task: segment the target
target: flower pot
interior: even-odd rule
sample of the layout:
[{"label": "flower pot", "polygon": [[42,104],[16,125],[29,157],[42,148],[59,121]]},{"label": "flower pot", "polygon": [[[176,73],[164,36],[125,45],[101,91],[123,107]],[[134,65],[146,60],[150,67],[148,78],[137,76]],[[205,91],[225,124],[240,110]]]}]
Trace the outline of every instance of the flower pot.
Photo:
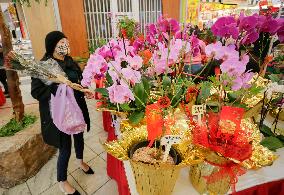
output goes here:
[{"label": "flower pot", "polygon": [[[138,143],[133,146],[129,151],[129,155],[130,159],[132,159],[134,152],[138,149],[143,147],[147,147],[149,143],[149,141],[144,141],[139,143]],[[180,158],[175,149],[171,148],[169,155],[173,158],[174,162],[176,165],[180,163]],[[157,147],[157,149],[160,145],[160,142],[158,141],[156,141],[154,142],[152,147]]]},{"label": "flower pot", "polygon": [[[168,164],[162,164],[160,163],[152,164],[134,161],[135,160],[130,160],[135,179],[136,185],[137,190],[140,195],[170,195],[174,188],[175,184],[180,172],[181,166],[172,165]],[[129,154],[130,158],[132,157],[134,152],[139,148],[147,146],[149,142],[145,141],[137,144],[133,146],[130,150]],[[174,159],[174,161],[177,165],[180,161],[176,151],[173,148],[170,152],[170,154]],[[158,148],[158,141],[156,145]]]},{"label": "flower pot", "polygon": [[[196,165],[190,167],[189,176],[192,184],[195,189],[201,194],[207,193],[211,194],[225,194],[229,191],[230,187],[230,177],[227,175],[220,178],[214,182],[212,182],[208,183],[206,177],[207,177],[219,171],[221,167],[215,166],[207,162],[203,162]],[[212,160],[211,162],[216,164],[220,163],[221,164],[225,163],[227,160],[224,158],[214,154],[206,161]]]}]

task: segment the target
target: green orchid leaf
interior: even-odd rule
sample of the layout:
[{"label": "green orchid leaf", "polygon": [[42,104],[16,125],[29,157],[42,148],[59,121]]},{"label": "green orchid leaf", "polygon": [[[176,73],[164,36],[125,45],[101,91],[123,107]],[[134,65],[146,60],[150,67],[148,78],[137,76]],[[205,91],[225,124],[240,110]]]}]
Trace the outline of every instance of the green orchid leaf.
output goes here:
[{"label": "green orchid leaf", "polygon": [[240,95],[243,95],[237,91],[235,92],[229,92],[227,95],[230,102],[232,102],[239,98]]},{"label": "green orchid leaf", "polygon": [[164,76],[163,79],[162,83],[163,85],[163,89],[166,90],[166,89],[171,87],[171,80],[168,76]]},{"label": "green orchid leaf", "polygon": [[207,81],[203,82],[201,85],[200,92],[197,98],[197,103],[199,104],[204,103],[201,101],[205,101],[211,94],[210,92],[212,85],[212,83]]},{"label": "green orchid leaf", "polygon": [[269,79],[273,82],[277,82],[277,84],[280,80],[279,76],[275,74],[271,74],[267,76],[269,77]]},{"label": "green orchid leaf", "polygon": [[274,134],[269,127],[265,125],[261,125],[260,130],[264,135],[264,136],[268,137],[266,136],[273,136]]},{"label": "green orchid leaf", "polygon": [[145,79],[147,78],[142,78],[142,82],[145,90],[146,92],[147,98],[150,93],[150,84],[149,80]]},{"label": "green orchid leaf", "polygon": [[184,91],[185,90],[181,87],[178,87],[175,95],[174,95],[172,100],[171,101],[171,105],[174,107],[176,107],[181,100],[181,97]]},{"label": "green orchid leaf", "polygon": [[133,112],[129,117],[129,121],[134,124],[138,124],[140,121],[141,123],[141,121],[144,117],[144,112]]},{"label": "green orchid leaf", "polygon": [[147,92],[145,90],[143,82],[139,83],[138,83],[135,85],[133,90],[136,97],[135,98],[135,103],[138,108],[140,108],[146,105],[148,98]]},{"label": "green orchid leaf", "polygon": [[109,86],[113,85],[113,81],[110,75],[109,74],[108,72],[106,75],[107,84],[108,82],[109,85],[107,86]]},{"label": "green orchid leaf", "polygon": [[123,103],[125,104],[120,104],[121,109],[124,111],[129,111],[133,109],[130,108],[128,103]]},{"label": "green orchid leaf", "polygon": [[283,141],[282,143],[278,138],[272,136],[264,138],[261,142],[261,146],[262,145],[273,151],[275,151],[280,148],[284,147]]},{"label": "green orchid leaf", "polygon": [[256,85],[252,86],[249,90],[252,95],[256,95],[262,92],[264,88],[262,87],[260,87]]},{"label": "green orchid leaf", "polygon": [[109,94],[107,89],[105,88],[96,88],[95,91],[101,94],[103,95],[101,96],[108,97],[109,97]]}]

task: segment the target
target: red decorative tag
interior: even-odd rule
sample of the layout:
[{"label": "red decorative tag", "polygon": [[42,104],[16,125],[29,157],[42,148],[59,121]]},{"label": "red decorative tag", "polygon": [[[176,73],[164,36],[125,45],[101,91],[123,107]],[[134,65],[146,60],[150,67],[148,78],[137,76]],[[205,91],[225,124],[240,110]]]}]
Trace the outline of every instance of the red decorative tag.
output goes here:
[{"label": "red decorative tag", "polygon": [[149,146],[152,146],[153,143],[156,138],[162,135],[163,121],[163,117],[162,110],[158,104],[156,103],[149,105],[146,106],[146,119],[147,123],[148,139],[150,141]]}]

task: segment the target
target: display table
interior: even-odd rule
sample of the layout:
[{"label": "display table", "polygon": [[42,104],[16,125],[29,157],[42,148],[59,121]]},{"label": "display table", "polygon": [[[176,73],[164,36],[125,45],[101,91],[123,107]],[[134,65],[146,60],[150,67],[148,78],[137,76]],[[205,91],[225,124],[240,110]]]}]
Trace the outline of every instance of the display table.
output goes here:
[{"label": "display table", "polygon": [[[276,152],[279,156],[272,166],[268,166],[257,170],[250,170],[244,175],[239,177],[239,181],[236,185],[236,190],[238,195],[279,195],[284,194],[284,147]],[[116,180],[118,187],[120,195],[127,195],[131,193],[133,195],[137,193],[135,187],[134,183],[134,179],[131,173],[131,168],[129,163],[124,163],[116,159],[110,155],[108,155],[107,160],[107,169],[108,175],[112,178]],[[178,179],[172,195],[196,195],[200,194],[193,188],[189,179],[189,168],[183,168]],[[108,131],[109,137],[108,141],[116,139],[115,130],[112,126],[110,113],[104,113],[103,117],[104,119],[104,128]],[[127,177],[131,184],[130,189],[129,191],[128,186]]]},{"label": "display table", "polygon": [[[280,155],[278,159],[274,162],[272,166],[268,166],[257,170],[250,170],[244,175],[239,177],[239,181],[236,185],[236,190],[238,195],[263,195],[267,194],[272,195],[279,195],[284,194],[284,148],[277,150],[276,154]],[[180,178],[179,177],[173,192],[173,195],[183,195],[187,194],[194,195],[200,195],[193,187],[189,179],[188,167],[181,170]],[[281,193],[266,193],[273,189]],[[260,194],[255,192],[259,191],[259,190],[264,192]]]}]

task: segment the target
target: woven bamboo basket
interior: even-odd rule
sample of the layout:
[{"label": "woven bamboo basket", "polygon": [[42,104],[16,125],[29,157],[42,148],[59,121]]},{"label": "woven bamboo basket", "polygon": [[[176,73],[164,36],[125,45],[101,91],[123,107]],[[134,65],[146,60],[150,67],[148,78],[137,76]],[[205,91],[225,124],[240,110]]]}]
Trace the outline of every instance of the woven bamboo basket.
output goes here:
[{"label": "woven bamboo basket", "polygon": [[139,195],[169,195],[172,193],[181,169],[181,166],[164,164],[147,164],[130,160],[130,161],[135,178],[136,186]]}]

